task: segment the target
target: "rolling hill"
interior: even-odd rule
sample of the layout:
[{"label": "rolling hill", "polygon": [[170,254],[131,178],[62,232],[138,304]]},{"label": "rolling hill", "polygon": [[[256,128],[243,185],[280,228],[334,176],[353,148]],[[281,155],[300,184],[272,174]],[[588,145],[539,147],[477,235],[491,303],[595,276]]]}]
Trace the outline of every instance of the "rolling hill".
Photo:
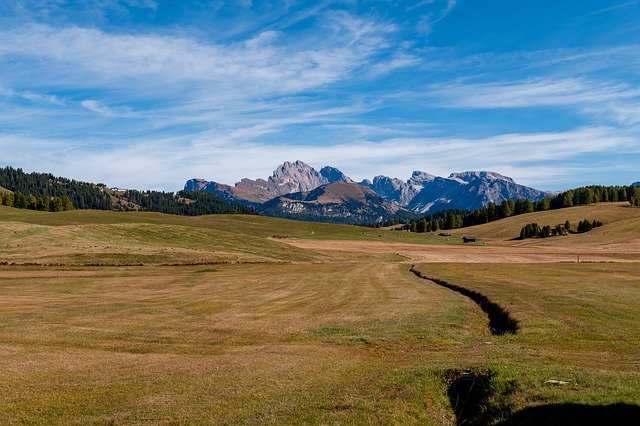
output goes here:
[{"label": "rolling hill", "polygon": [[[213,215],[190,217],[155,213],[82,210],[50,213],[0,206],[0,294],[2,381],[1,417],[8,423],[248,423],[363,423],[454,424],[458,413],[451,381],[464,371],[477,376],[487,397],[478,415],[512,424],[512,419],[535,417],[542,424],[558,424],[564,418],[624,424],[638,409],[637,367],[639,334],[638,252],[623,263],[615,256],[605,262],[557,263],[556,249],[545,245],[552,240],[572,247],[588,244],[596,250],[613,242],[628,251],[640,228],[640,209],[621,204],[606,203],[511,217],[470,229],[488,239],[490,243],[468,246],[433,235],[248,215]],[[513,247],[508,235],[525,221],[573,221],[596,214],[606,225],[589,233],[553,239],[527,241],[527,247]],[[509,336],[492,335],[486,314],[467,297],[410,273],[412,265],[424,274],[481,293],[507,309],[518,322],[521,331]],[[368,190],[336,185],[309,197],[307,202],[329,203],[366,195]],[[546,260],[511,263],[512,252],[544,255]],[[419,253],[448,254],[445,263],[421,262]],[[467,257],[494,253],[497,263],[471,262]],[[340,243],[357,248],[347,252]]]},{"label": "rolling hill", "polygon": [[628,202],[622,203],[601,203],[593,205],[581,206],[531,213],[510,217],[489,223],[455,230],[455,234],[471,235],[486,240],[509,240],[518,236],[521,228],[528,223],[537,223],[542,226],[549,225],[564,224],[566,220],[570,221],[574,228],[580,220],[598,220],[604,223],[603,227],[595,229],[584,234],[550,238],[542,240],[537,239],[517,243],[522,244],[572,244],[578,241],[585,243],[611,244],[640,239],[640,208],[630,206]]}]

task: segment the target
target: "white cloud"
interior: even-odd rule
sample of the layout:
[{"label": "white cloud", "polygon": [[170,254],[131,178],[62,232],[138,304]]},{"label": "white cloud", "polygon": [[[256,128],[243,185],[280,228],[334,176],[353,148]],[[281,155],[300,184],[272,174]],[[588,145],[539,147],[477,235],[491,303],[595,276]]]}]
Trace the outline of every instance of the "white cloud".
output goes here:
[{"label": "white cloud", "polygon": [[33,63],[35,67],[44,60],[50,81],[57,82],[63,79],[80,87],[120,86],[129,87],[142,82],[147,86],[164,87],[168,84],[178,84],[182,81],[198,81],[221,88],[239,89],[253,93],[289,93],[321,86],[347,76],[354,70],[366,64],[383,43],[383,38],[392,28],[379,26],[360,18],[351,17],[343,13],[331,13],[326,16],[324,22],[328,32],[322,39],[313,39],[314,44],[301,47],[294,40],[281,38],[275,31],[262,32],[252,39],[230,44],[211,44],[192,38],[154,35],[110,34],[94,28],[69,27],[60,29],[42,25],[28,25],[22,28],[0,30],[0,56],[18,56]]},{"label": "white cloud", "polygon": [[[344,12],[344,6],[327,10],[334,1],[327,0],[290,13],[279,8],[249,22],[235,22],[239,28],[213,40],[186,28],[137,33],[135,29],[100,30],[100,23],[94,27],[17,24],[0,28],[0,79],[7,88],[0,88],[0,149],[3,161],[12,161],[17,166],[125,187],[178,189],[185,179],[196,176],[232,183],[241,177],[265,177],[281,161],[300,159],[319,167],[331,163],[358,180],[377,172],[404,178],[415,168],[442,175],[463,169],[494,169],[530,184],[563,182],[567,176],[584,170],[570,161],[577,156],[637,152],[637,132],[640,91],[628,76],[640,69],[636,45],[597,50],[586,48],[500,54],[490,53],[461,57],[455,49],[418,48],[401,26]],[[501,135],[492,137],[473,137],[478,121],[449,125],[451,115],[441,107],[462,109],[571,108],[590,119],[562,123],[568,131],[509,134],[509,125],[488,123],[481,132]],[[425,12],[426,32],[455,8],[455,1],[415,0],[411,20]],[[155,1],[133,0],[128,2],[153,9]],[[625,73],[604,73],[623,64]],[[608,76],[620,76],[620,81],[598,80]],[[435,137],[448,132],[466,137]],[[49,20],[60,25],[74,20]],[[486,82],[486,78],[501,78],[501,82]],[[414,125],[404,125],[399,121],[415,121]],[[123,1],[107,0],[122,7]]]},{"label": "white cloud", "polygon": [[[519,182],[534,186],[547,185],[560,190],[562,182],[568,181],[567,175],[585,171],[585,167],[571,162],[578,156],[612,152],[640,154],[639,138],[608,128],[598,128],[584,128],[555,133],[507,134],[480,139],[403,137],[386,139],[380,142],[361,141],[328,145],[281,144],[274,145],[251,142],[230,141],[225,135],[204,135],[195,141],[182,137],[136,140],[125,146],[95,148],[88,140],[86,147],[64,141],[44,141],[12,136],[0,136],[0,148],[4,154],[4,162],[34,170],[44,170],[78,179],[104,182],[111,185],[149,189],[178,190],[188,178],[199,177],[226,183],[233,183],[243,177],[255,178],[268,176],[276,166],[286,160],[302,160],[318,168],[328,164],[340,168],[354,179],[371,178],[373,172],[407,179],[412,170],[422,170],[440,175],[463,170],[493,170],[513,177]],[[615,167],[613,160],[602,159],[602,167]]]},{"label": "white cloud", "polygon": [[106,117],[129,117],[132,115],[130,109],[125,107],[121,107],[117,109],[113,109],[99,101],[95,100],[88,99],[80,102],[80,105],[84,108],[88,110],[99,114]]},{"label": "white cloud", "polygon": [[629,1],[613,5],[600,9],[594,11],[588,14],[588,16],[592,16],[601,14],[624,8],[638,4],[638,0],[631,0],[633,1]]},{"label": "white cloud", "polygon": [[[433,30],[434,25],[443,20],[455,7],[457,3],[457,0],[444,0],[444,5],[441,10],[434,12],[429,12],[420,17],[418,24],[418,31],[428,36]],[[429,0],[427,1],[423,1],[406,10],[411,10],[426,6],[432,6],[437,0]]]},{"label": "white cloud", "polygon": [[463,83],[434,86],[428,95],[444,100],[445,106],[460,108],[509,108],[570,105],[582,105],[640,98],[640,89],[622,83],[600,82],[593,81],[582,78],[567,78],[563,79],[538,79],[501,83]]},{"label": "white cloud", "polygon": [[55,95],[33,92],[34,91],[26,90],[21,92],[17,92],[12,89],[8,89],[0,86],[0,95],[11,98],[19,98],[24,99],[30,101],[34,103],[39,103],[50,104],[60,106],[64,106],[65,102],[57,96]]}]

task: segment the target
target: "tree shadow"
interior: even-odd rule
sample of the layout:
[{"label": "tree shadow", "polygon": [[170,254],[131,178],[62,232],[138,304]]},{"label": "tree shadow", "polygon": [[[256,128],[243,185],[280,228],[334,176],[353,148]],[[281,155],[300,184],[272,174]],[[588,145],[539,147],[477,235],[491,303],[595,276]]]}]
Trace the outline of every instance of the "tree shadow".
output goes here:
[{"label": "tree shadow", "polygon": [[640,406],[631,404],[619,403],[607,405],[592,405],[568,403],[562,404],[551,404],[525,408],[512,414],[506,419],[496,424],[499,425],[580,425],[640,425]]}]

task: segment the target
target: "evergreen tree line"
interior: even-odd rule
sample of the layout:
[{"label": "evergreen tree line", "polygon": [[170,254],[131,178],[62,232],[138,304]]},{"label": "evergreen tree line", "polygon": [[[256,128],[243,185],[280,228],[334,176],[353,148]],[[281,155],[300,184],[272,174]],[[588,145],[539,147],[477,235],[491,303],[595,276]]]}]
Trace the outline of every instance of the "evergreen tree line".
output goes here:
[{"label": "evergreen tree line", "polygon": [[[102,210],[137,210],[190,216],[210,214],[257,214],[252,208],[231,204],[212,194],[200,191],[181,191],[176,194],[171,192],[127,190],[123,192],[111,190],[101,183],[95,184],[58,177],[45,173],[26,173],[21,169],[6,167],[0,169],[0,186],[13,191],[13,195],[18,201],[13,200],[12,207],[33,208],[35,198],[35,210],[61,211],[59,205],[62,201],[64,211],[72,208]],[[22,207],[24,203],[22,197],[27,197],[26,207]]]},{"label": "evergreen tree line", "polygon": [[192,216],[214,214],[257,214],[257,212],[251,208],[239,205],[231,204],[212,194],[202,191],[180,191],[176,194],[169,192],[126,190],[124,196],[128,203],[134,204],[135,208],[144,211],[156,212],[170,214]]},{"label": "evergreen tree line", "polygon": [[535,212],[565,208],[575,206],[604,202],[619,202],[628,201],[631,205],[640,206],[640,186],[587,186],[566,191],[549,198],[536,201],[532,201],[528,199],[506,200],[499,204],[492,203],[472,211],[450,210],[436,212],[427,216],[409,221],[396,229],[407,230],[414,232],[425,232],[441,230],[448,230],[482,224],[491,222],[512,216]]},{"label": "evergreen tree line", "polygon": [[524,226],[520,232],[519,239],[533,238],[537,237],[542,238],[546,238],[556,236],[568,235],[570,233],[583,233],[592,230],[593,228],[602,226],[603,222],[595,220],[591,221],[584,219],[578,223],[576,231],[572,231],[570,222],[568,220],[563,224],[559,224],[552,228],[549,224],[541,227],[536,223],[531,223]]},{"label": "evergreen tree line", "polygon": [[69,197],[74,207],[80,209],[110,210],[112,206],[111,196],[104,190],[106,186],[88,183],[54,176],[47,173],[26,173],[21,169],[15,169],[11,167],[0,168],[0,185],[14,192],[19,192],[37,197]]},{"label": "evergreen tree line", "polygon": [[19,192],[12,193],[8,192],[0,193],[0,204],[4,206],[41,211],[58,212],[62,211],[73,210],[74,208],[70,198],[66,196],[54,197],[49,197],[45,196],[41,197],[37,197],[33,195],[26,195]]}]

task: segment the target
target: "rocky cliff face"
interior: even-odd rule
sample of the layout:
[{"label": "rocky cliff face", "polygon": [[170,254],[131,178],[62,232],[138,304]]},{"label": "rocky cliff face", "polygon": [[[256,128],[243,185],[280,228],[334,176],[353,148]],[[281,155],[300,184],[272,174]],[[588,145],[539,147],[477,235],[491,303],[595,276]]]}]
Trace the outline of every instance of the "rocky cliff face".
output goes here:
[{"label": "rocky cliff face", "polygon": [[420,171],[414,171],[410,179],[405,182],[398,179],[384,176],[378,176],[371,182],[366,180],[360,183],[371,189],[384,198],[417,213],[421,214],[449,209],[476,209],[491,202],[499,204],[506,199],[526,198],[536,200],[549,196],[550,194],[517,184],[511,178],[503,176],[497,173],[484,171],[474,172],[453,173],[447,178],[439,177]]},{"label": "rocky cliff face", "polygon": [[184,187],[211,192],[225,199],[243,203],[263,203],[276,197],[290,193],[310,191],[330,181],[313,168],[300,160],[293,163],[286,162],[279,166],[268,179],[253,179],[244,178],[233,186],[197,179],[190,179]]},{"label": "rocky cliff face", "polygon": [[424,185],[423,189],[406,205],[413,212],[423,213],[449,209],[464,209],[471,210],[479,208],[489,203],[494,203],[498,204],[507,199],[527,198],[536,201],[552,194],[517,184],[510,178],[494,172],[473,172],[453,173],[447,178],[438,177]]},{"label": "rocky cliff face", "polygon": [[319,187],[309,192],[299,192],[275,198],[264,204],[261,213],[267,215],[317,221],[326,221],[346,223],[366,223],[379,222],[396,218],[410,218],[414,215],[405,209],[384,199],[371,190],[358,184],[341,181],[337,181]]},{"label": "rocky cliff face", "polygon": [[340,181],[350,183],[354,183],[354,181],[345,175],[343,172],[336,168],[328,166],[325,166],[320,170],[320,174],[330,183],[336,182]]},{"label": "rocky cliff face", "polygon": [[402,206],[408,206],[417,194],[421,192],[425,184],[433,181],[437,177],[421,171],[414,171],[411,177],[408,181],[404,182],[402,180],[381,175],[374,177],[373,182],[366,180],[362,181],[361,185],[366,186],[385,198]]},{"label": "rocky cliff face", "polygon": [[330,220],[338,222],[364,222],[366,218],[390,219],[395,215],[406,215],[410,212],[420,215],[448,209],[475,209],[492,202],[498,204],[507,199],[527,198],[533,200],[539,200],[552,194],[517,184],[513,179],[494,172],[476,171],[453,173],[448,177],[438,177],[422,171],[414,171],[407,181],[380,175],[375,177],[372,181],[366,180],[356,183],[336,168],[327,166],[318,171],[301,161],[282,163],[268,179],[244,179],[232,186],[199,179],[190,179],[184,187],[188,190],[201,190],[213,193],[228,201],[247,205],[274,216],[308,215],[316,220]]}]

